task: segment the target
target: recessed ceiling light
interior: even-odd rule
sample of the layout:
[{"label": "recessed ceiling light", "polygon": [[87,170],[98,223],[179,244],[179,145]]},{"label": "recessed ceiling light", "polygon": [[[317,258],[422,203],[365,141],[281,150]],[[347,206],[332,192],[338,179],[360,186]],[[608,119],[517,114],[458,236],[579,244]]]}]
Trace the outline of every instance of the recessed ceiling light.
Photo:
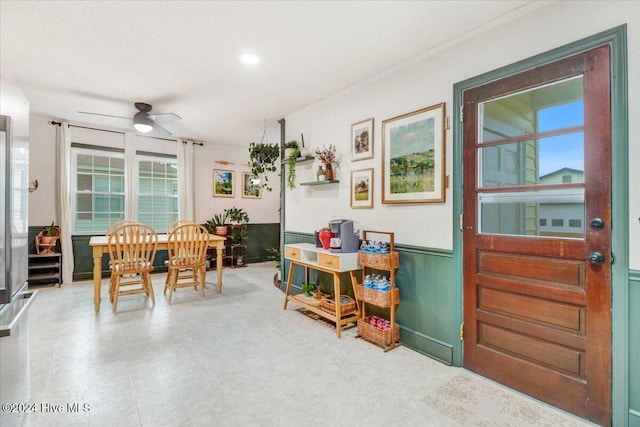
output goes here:
[{"label": "recessed ceiling light", "polygon": [[259,58],[256,55],[252,54],[245,54],[241,56],[241,59],[243,63],[250,65],[254,65],[258,63],[259,62]]}]

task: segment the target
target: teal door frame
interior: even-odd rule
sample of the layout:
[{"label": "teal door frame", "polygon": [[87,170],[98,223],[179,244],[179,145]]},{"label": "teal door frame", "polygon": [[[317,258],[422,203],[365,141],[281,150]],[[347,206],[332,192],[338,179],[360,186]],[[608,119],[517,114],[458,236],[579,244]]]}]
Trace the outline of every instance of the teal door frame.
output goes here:
[{"label": "teal door frame", "polygon": [[[462,177],[463,177],[461,108],[463,104],[463,93],[468,89],[548,63],[607,44],[611,49],[612,97],[611,103],[612,115],[612,217],[614,226],[612,232],[612,246],[615,259],[612,268],[612,363],[613,367],[612,378],[612,421],[614,426],[628,427],[629,421],[629,253],[628,108],[627,65],[627,29],[625,24],[589,37],[455,84],[453,96],[453,212],[454,218],[453,241],[454,283],[458,284],[458,311],[461,323],[463,322],[462,279],[462,234],[457,220],[463,211]],[[455,352],[454,364],[462,367],[463,357],[461,344],[459,350]]]}]

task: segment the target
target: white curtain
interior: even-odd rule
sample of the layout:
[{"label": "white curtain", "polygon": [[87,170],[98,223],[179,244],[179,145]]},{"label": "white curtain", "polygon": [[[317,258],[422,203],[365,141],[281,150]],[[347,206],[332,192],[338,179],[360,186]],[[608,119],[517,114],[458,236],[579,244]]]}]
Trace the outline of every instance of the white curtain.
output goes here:
[{"label": "white curtain", "polygon": [[71,201],[69,190],[71,179],[71,133],[67,122],[62,120],[62,124],[57,128],[56,143],[56,170],[58,187],[57,208],[57,213],[58,223],[61,230],[60,240],[62,253],[62,272],[63,284],[71,284],[73,280],[74,262],[73,248],[72,244],[71,215],[70,209]]},{"label": "white curtain", "polygon": [[194,183],[195,162],[194,149],[194,141],[178,140],[177,143],[178,179],[179,209],[179,219],[195,221],[195,206]]},{"label": "white curtain", "polygon": [[137,206],[138,198],[136,197],[137,193],[137,184],[134,178],[136,175],[136,136],[134,132],[129,131],[125,131],[124,136],[125,175],[125,184],[127,195],[125,219],[136,221],[139,219],[133,215],[137,212]]}]

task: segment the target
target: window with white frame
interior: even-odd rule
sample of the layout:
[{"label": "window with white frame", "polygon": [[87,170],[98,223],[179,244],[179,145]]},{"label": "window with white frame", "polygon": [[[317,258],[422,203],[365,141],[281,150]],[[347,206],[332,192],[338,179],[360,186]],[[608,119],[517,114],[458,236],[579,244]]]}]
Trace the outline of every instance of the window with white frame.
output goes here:
[{"label": "window with white frame", "polygon": [[136,159],[137,183],[137,213],[138,221],[146,224],[157,230],[166,230],[171,223],[178,219],[178,191],[177,160],[173,158],[137,155]]},{"label": "window with white frame", "polygon": [[125,218],[126,195],[125,180],[125,165],[123,153],[75,148],[73,152],[73,168],[75,175],[74,184],[74,231],[80,233],[105,232],[111,223]]},{"label": "window with white frame", "polygon": [[[137,155],[130,160],[136,166],[129,169],[123,151],[96,148],[72,147],[72,181],[74,234],[104,233],[112,223],[126,218],[134,218],[160,231],[166,230],[168,225],[178,218],[178,200],[177,161],[175,157],[144,155]],[[135,212],[127,213],[129,191],[125,178],[128,170],[132,170],[135,175],[133,179],[136,197],[132,208]]]}]

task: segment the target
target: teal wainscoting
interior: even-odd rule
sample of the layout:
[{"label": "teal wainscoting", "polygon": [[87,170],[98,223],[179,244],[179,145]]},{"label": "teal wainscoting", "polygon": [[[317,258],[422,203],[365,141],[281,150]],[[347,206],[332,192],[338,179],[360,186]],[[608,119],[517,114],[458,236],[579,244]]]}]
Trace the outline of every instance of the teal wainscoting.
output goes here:
[{"label": "teal wainscoting", "polygon": [[[403,345],[414,350],[427,355],[449,365],[453,364],[455,354],[461,351],[459,340],[460,313],[458,313],[459,307],[460,292],[453,281],[453,261],[451,252],[435,249],[402,245],[397,244],[396,248],[400,255],[400,267],[396,273],[397,284],[400,290],[400,303],[396,312],[396,317],[401,331],[400,340]],[[304,233],[285,232],[284,243],[313,243],[314,236]],[[304,271],[300,268],[294,271],[293,286],[300,291],[299,284],[304,281]],[[283,291],[286,285],[286,279],[289,268],[289,262],[285,260],[283,268]],[[319,280],[323,280],[321,275],[318,275]]]},{"label": "teal wainscoting", "polygon": [[[267,259],[266,245],[279,246],[280,223],[254,224],[249,223],[248,226],[248,245],[247,249],[248,253],[247,262],[260,262],[269,260]],[[92,251],[89,245],[89,241],[92,235],[73,235],[72,242],[74,254],[74,281],[85,280],[90,280],[93,276],[93,264]],[[155,268],[154,272],[163,272],[167,270],[163,263],[167,258],[167,251],[159,251],[156,255],[154,264]],[[102,265],[103,278],[108,275],[108,260],[106,255],[104,255]],[[38,227],[34,235],[43,227]],[[29,231],[31,236],[32,230]]]},{"label": "teal wainscoting", "polygon": [[629,427],[640,427],[640,270],[630,270],[629,277],[629,360]]}]

